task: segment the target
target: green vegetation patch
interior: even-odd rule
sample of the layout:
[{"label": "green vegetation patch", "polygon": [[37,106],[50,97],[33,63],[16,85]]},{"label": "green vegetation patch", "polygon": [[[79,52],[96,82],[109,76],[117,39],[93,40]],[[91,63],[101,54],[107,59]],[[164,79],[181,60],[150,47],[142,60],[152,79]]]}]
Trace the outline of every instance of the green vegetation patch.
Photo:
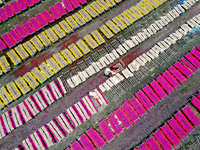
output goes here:
[{"label": "green vegetation patch", "polygon": [[188,86],[181,90],[182,95],[183,94],[187,92],[188,90],[189,92],[189,89],[193,86],[194,86],[198,83],[200,82],[200,78],[196,80],[189,84]]}]

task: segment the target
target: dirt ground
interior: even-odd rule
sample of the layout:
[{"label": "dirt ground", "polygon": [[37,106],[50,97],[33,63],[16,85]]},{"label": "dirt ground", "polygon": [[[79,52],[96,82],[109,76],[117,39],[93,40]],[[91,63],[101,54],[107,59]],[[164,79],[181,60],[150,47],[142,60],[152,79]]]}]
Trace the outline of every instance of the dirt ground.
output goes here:
[{"label": "dirt ground", "polygon": [[188,79],[186,83],[184,83],[173,92],[171,93],[160,102],[151,109],[147,114],[143,116],[138,120],[136,121],[135,125],[133,125],[127,129],[124,129],[123,133],[121,134],[108,144],[107,144],[101,149],[108,150],[113,149],[117,150],[124,149],[122,150],[129,149],[134,146],[139,144],[142,140],[150,135],[151,135],[152,131],[153,131],[161,125],[168,119],[172,117],[172,115],[185,105],[189,100],[188,98],[193,95],[196,91],[200,90],[200,82],[191,88],[190,89],[189,91],[184,94],[180,93],[187,85],[196,80],[200,79],[199,69],[193,76]]},{"label": "dirt ground", "polygon": [[[0,28],[3,30],[0,30],[0,35],[2,35],[7,32],[13,29],[16,25],[21,24],[24,22],[25,22],[29,19],[33,17],[37,14],[47,9],[53,5],[58,2],[60,2],[63,0],[41,0],[41,2],[36,5],[33,6],[24,11],[19,14],[18,14],[4,22],[5,23],[0,24]],[[11,0],[10,1],[6,3],[8,4],[13,1]]]},{"label": "dirt ground", "polygon": [[[72,43],[74,43],[86,35],[90,33],[94,30],[98,29],[102,24],[111,19],[115,16],[117,16],[119,13],[128,8],[132,5],[138,2],[140,0],[134,1],[126,1],[128,0],[124,1],[117,6],[111,9],[107,12],[96,18],[91,21],[84,26],[76,30],[72,33],[68,35],[64,38],[53,44],[49,47],[44,49],[43,51],[39,53],[35,56],[26,60],[23,64],[19,64],[19,65],[14,67],[13,69],[14,71],[7,74],[2,77],[0,77],[0,81],[1,85],[4,85],[10,82],[10,80],[13,80],[18,77],[23,75],[28,71],[29,71],[33,68],[38,66],[40,63],[49,58],[55,53],[60,51],[62,50]],[[57,21],[54,24],[59,22],[61,20]],[[42,31],[38,32],[36,33],[38,34]],[[78,10],[81,9],[80,7]],[[29,37],[27,40],[30,39]],[[39,4],[38,8],[40,6]]]},{"label": "dirt ground", "polygon": [[[190,88],[191,89],[183,94],[182,95],[181,91],[194,81],[200,78],[199,71],[194,74],[184,83],[160,102],[144,116],[139,119],[134,126],[132,126],[117,137],[110,143],[105,145],[102,149],[128,149],[137,144],[144,138],[148,135],[159,125],[163,123],[174,111],[179,109],[183,105],[187,102],[187,98],[198,90],[200,83],[198,83],[194,86]],[[0,141],[0,149],[4,150],[8,149],[12,149],[20,144],[21,141],[26,138],[32,133],[57,116],[67,108],[78,101],[82,97],[89,91],[93,89],[106,80],[106,77],[102,76],[103,72],[102,71],[96,75],[80,86],[72,91],[72,92],[49,107],[43,112],[36,116],[36,118],[30,121],[17,129]],[[76,128],[76,130],[62,141],[49,148],[53,150],[62,149],[69,145],[90,127],[97,127],[96,123],[107,116],[111,112],[115,110],[124,100],[133,96],[133,93],[137,91],[142,87],[151,81],[157,76],[161,73],[176,60],[182,57],[186,52],[200,44],[199,35],[192,43],[182,49],[177,55],[172,57],[163,65],[158,67],[144,78],[142,80],[137,86],[133,87],[125,92],[120,98],[112,101],[112,105],[109,105],[103,109],[104,110],[95,115],[83,125]],[[141,45],[137,47],[124,57],[124,61],[127,65],[135,57],[143,53],[149,49],[158,42],[178,28],[181,24],[196,14],[200,13],[200,3],[192,9],[169,25],[161,31],[156,35],[146,41]],[[79,30],[79,38],[89,31],[84,31],[88,28],[85,28]],[[17,102],[13,103],[10,107],[11,107],[22,101],[24,97]],[[62,44],[58,43],[58,47],[62,47]],[[116,11],[122,9],[117,7]],[[49,50],[53,49],[53,47]],[[28,93],[30,94],[34,92]]]},{"label": "dirt ground", "polygon": [[[118,7],[114,8],[108,12],[99,17],[100,18],[93,19],[93,21],[89,23],[85,26],[77,30],[72,34],[66,37],[60,41],[52,45],[52,46],[40,53],[36,56],[30,59],[22,65],[16,68],[16,71],[11,72],[7,74],[2,77],[0,77],[0,86],[4,86],[11,81],[31,70],[34,67],[38,66],[44,59],[48,59],[50,57],[56,52],[62,50],[64,46],[65,47],[73,42],[75,42],[79,39],[96,29],[102,24],[115,16],[120,12],[128,8],[132,5],[136,3],[137,1],[125,1],[121,3],[120,3]],[[23,96],[9,105],[6,109],[1,112],[3,112],[14,106],[24,100],[28,95],[32,95],[35,91],[37,91],[42,87],[49,83],[64,72],[75,66],[76,64],[84,58],[88,56],[88,55],[82,58],[74,63],[70,65],[55,75],[50,79],[48,80],[42,85],[38,87],[34,90]],[[147,16],[140,20],[136,22],[130,27],[125,30],[125,31],[132,30],[138,25],[143,24],[147,22],[148,17],[156,13],[164,8],[167,10],[170,8],[170,1],[168,2],[164,4],[166,5],[161,6],[155,11],[154,11]],[[113,39],[105,41],[109,43],[114,39],[116,39],[116,35]],[[97,49],[95,51],[102,48],[105,44]],[[138,55],[136,52],[134,58]],[[147,49],[142,49],[142,51],[146,50],[147,52]],[[123,33],[119,33],[118,35],[122,34]],[[151,41],[150,44],[152,45]],[[100,21],[104,20],[103,21],[103,22]],[[135,50],[136,49],[132,50],[135,51]],[[90,53],[89,56],[91,55]]]}]

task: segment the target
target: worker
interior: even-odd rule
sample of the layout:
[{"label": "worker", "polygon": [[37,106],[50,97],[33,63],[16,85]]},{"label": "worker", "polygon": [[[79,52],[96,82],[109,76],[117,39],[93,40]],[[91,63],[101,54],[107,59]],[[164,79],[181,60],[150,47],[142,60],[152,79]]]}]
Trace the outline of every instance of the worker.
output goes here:
[{"label": "worker", "polygon": [[111,73],[111,72],[110,68],[106,68],[104,72],[104,75],[110,77]]}]

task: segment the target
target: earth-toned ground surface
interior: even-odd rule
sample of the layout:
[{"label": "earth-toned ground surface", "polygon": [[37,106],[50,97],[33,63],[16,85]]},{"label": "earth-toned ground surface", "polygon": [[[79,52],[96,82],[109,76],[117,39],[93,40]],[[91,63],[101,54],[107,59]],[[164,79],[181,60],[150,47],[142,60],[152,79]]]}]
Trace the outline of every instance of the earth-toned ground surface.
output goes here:
[{"label": "earth-toned ground surface", "polygon": [[[128,149],[141,143],[142,140],[152,133],[152,132],[175,112],[188,102],[188,98],[197,91],[200,89],[200,75],[198,69],[187,81],[183,83],[171,93],[156,105],[136,122],[136,124],[127,129],[124,130],[122,134],[106,145],[101,149],[108,149],[106,150]],[[62,141],[57,144],[53,145],[50,149],[54,150],[63,149],[69,145],[83,133],[92,126],[96,128],[98,122],[105,118],[108,114],[112,112],[124,102],[124,99],[128,99],[132,97],[134,93],[149,83],[177,60],[184,56],[188,51],[197,46],[200,45],[200,35],[189,37],[185,37],[185,41],[189,43],[186,45],[182,45],[182,41],[180,39],[179,43],[171,47],[177,54],[170,57],[161,64],[159,64],[148,73],[145,77],[141,79],[139,83],[133,87],[124,90],[119,97],[111,101],[107,98],[109,102],[109,105],[105,106],[102,111],[94,115],[92,118],[82,125],[78,127],[67,137]],[[50,121],[64,111],[70,106],[78,101],[88,92],[92,90],[102,83],[107,79],[103,74],[103,70],[78,87],[74,89],[68,94],[66,96],[47,108],[33,119],[15,130],[7,136],[0,140],[0,149],[4,150],[8,149],[12,149],[19,145],[21,141],[27,138],[32,133]],[[97,28],[104,23],[132,5],[139,1],[130,1],[126,0],[108,12],[97,18],[83,27],[77,30],[73,33],[42,52],[42,53],[27,61],[26,63],[15,68],[16,71],[9,73],[2,78],[0,78],[0,82],[1,86],[6,84],[17,77],[22,75],[36,66],[46,59],[53,55],[53,53],[60,51],[68,45],[76,41]],[[200,12],[200,4],[198,3],[191,9],[185,13],[156,34],[156,35],[147,40],[143,43],[132,50],[122,58],[126,65],[130,63],[134,58],[147,51],[158,42],[162,40],[179,28],[181,24],[182,24]],[[128,32],[133,31],[137,32],[136,27],[141,26],[143,27],[151,24],[148,19],[150,17],[154,20],[165,11],[171,8],[170,3],[173,1],[170,1],[165,4],[142,19],[138,21],[133,25],[112,39],[105,42],[109,43],[114,40],[118,39],[119,35],[123,35]],[[68,70],[77,65],[77,62],[64,69],[44,84],[32,91],[28,94],[23,96],[18,100],[9,105],[1,114],[20,103],[27,97],[34,93],[46,84],[50,82]],[[32,15],[37,14],[36,10],[43,10],[50,6],[57,1],[44,0],[42,3],[26,12],[21,16]],[[9,27],[11,28],[15,25],[27,20],[20,20],[16,17],[12,18],[13,22]],[[77,61],[79,62],[87,57],[86,56]],[[0,24],[0,28],[4,28]],[[104,45],[99,48],[100,49],[106,45]]]}]

